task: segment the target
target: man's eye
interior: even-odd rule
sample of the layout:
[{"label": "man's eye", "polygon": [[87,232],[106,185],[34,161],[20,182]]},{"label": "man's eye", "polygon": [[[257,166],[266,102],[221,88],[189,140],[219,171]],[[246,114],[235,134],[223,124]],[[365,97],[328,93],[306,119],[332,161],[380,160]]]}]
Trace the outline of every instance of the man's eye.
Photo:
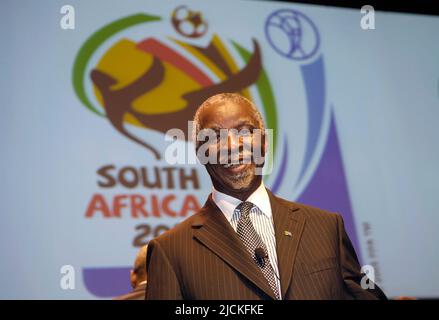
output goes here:
[{"label": "man's eye", "polygon": [[251,135],[252,134],[251,130],[247,129],[242,129],[239,133],[240,136],[243,137],[247,137]]}]

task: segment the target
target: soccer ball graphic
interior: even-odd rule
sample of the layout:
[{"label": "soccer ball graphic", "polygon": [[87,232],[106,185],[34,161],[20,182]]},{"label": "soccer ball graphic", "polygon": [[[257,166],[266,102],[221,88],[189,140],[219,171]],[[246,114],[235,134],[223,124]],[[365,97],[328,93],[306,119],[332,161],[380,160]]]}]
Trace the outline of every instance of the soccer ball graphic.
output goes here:
[{"label": "soccer ball graphic", "polygon": [[196,12],[191,10],[185,6],[179,6],[173,11],[171,20],[174,27],[177,32],[182,35],[186,37],[193,38],[197,38],[203,36],[207,31],[208,27],[207,23],[203,18],[201,12]]}]

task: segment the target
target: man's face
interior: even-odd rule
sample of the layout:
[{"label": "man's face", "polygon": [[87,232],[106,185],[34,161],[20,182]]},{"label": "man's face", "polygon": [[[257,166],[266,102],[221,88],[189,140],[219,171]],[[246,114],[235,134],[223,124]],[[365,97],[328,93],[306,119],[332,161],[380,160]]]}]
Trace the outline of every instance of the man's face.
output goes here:
[{"label": "man's face", "polygon": [[[259,150],[263,158],[265,155],[265,138],[264,133],[260,131],[259,123],[255,117],[253,109],[245,105],[241,106],[231,102],[226,102],[225,104],[219,105],[213,105],[205,108],[200,115],[200,126],[201,130],[209,129],[215,132],[217,138],[209,146],[208,151],[209,155],[216,154],[215,161],[206,164],[206,168],[210,176],[215,187],[220,189],[238,192],[247,190],[256,184],[259,185],[261,180],[261,175],[256,173],[256,165],[254,160],[255,150]],[[259,167],[263,166],[263,162],[259,159]],[[230,162],[237,163],[231,165]],[[259,134],[255,134],[259,130]]]}]

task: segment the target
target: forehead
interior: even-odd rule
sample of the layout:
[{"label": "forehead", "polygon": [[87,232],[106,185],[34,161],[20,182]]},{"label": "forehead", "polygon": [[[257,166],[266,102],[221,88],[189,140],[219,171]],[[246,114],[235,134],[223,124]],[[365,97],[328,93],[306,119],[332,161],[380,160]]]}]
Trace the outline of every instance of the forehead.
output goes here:
[{"label": "forehead", "polygon": [[248,105],[244,104],[239,104],[232,102],[226,102],[219,104],[206,106],[201,112],[199,119],[201,128],[209,128],[213,127],[226,128],[231,128],[235,127],[239,123],[246,123],[251,124],[256,127],[258,126],[258,122],[255,113],[254,109]]}]

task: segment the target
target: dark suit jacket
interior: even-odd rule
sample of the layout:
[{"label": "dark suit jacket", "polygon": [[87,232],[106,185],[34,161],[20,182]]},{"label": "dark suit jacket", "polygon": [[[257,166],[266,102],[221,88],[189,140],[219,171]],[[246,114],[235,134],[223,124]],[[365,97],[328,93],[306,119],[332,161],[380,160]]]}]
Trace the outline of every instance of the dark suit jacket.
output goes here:
[{"label": "dark suit jacket", "polygon": [[145,297],[146,283],[144,283],[139,285],[133,290],[133,291],[125,295],[117,297],[113,300],[145,300]]},{"label": "dark suit jacket", "polygon": [[[149,242],[147,264],[148,272],[147,299],[246,299],[251,300],[276,298],[260,270],[251,258],[238,236],[210,196],[204,207],[197,213],[167,232]],[[351,243],[345,231],[341,216],[308,206],[287,201],[277,197],[268,190],[273,216],[282,295],[282,299],[386,299],[383,293],[375,284],[375,289],[362,290],[360,283],[362,276],[358,260]]]}]

